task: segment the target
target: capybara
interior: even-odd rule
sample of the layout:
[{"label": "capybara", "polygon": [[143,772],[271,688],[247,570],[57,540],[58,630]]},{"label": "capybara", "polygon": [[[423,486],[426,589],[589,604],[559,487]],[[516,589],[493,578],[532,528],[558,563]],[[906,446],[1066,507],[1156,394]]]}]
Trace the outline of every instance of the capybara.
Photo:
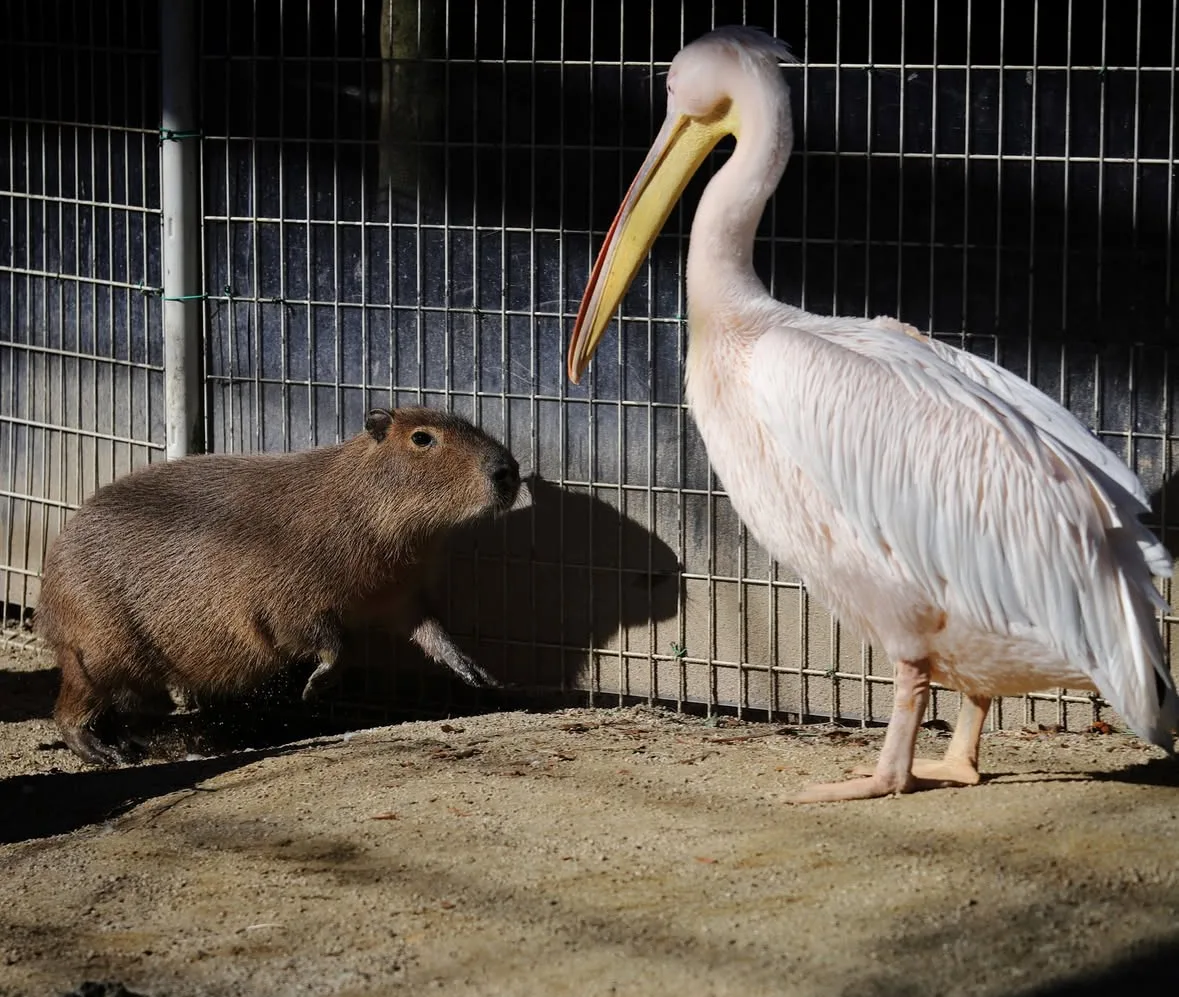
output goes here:
[{"label": "capybara", "polygon": [[354,624],[383,622],[472,685],[498,684],[459,649],[431,611],[427,594],[449,529],[471,520],[511,509],[521,488],[517,462],[504,447],[458,416],[427,408],[369,411],[363,432],[342,444],[283,454],[201,455],[145,466],[96,491],[73,516],[51,547],[45,565],[35,627],[61,666],[61,684],[53,715],[69,748],[90,764],[128,762],[131,744],[122,733],[105,730],[121,709],[162,701],[170,688],[195,701],[240,696],[297,659],[319,659],[302,695],[310,700],[335,678],[344,633]]}]

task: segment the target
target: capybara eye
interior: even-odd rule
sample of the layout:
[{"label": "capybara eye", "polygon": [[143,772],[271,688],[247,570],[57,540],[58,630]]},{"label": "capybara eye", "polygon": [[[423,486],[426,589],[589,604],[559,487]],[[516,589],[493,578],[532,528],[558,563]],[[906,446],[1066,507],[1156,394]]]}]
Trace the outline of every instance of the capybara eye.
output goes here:
[{"label": "capybara eye", "polygon": [[411,436],[411,441],[416,447],[425,448],[434,444],[435,439],[430,433],[420,430],[414,432]]}]

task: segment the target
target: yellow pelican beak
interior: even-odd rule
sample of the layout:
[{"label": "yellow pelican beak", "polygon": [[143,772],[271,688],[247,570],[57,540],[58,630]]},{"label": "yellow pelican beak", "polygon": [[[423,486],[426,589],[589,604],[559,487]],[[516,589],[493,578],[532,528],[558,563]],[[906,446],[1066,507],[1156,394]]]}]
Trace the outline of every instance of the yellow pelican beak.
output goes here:
[{"label": "yellow pelican beak", "polygon": [[707,118],[694,118],[671,110],[632,183],[599,251],[579,308],[568,350],[567,369],[571,382],[578,383],[599,344],[604,331],[689,180],[722,137],[737,133],[737,120],[728,101]]}]

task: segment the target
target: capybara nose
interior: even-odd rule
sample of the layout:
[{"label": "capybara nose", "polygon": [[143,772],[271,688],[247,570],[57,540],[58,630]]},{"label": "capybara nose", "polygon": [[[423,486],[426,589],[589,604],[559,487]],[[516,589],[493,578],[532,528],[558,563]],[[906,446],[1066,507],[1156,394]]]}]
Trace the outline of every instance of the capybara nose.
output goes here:
[{"label": "capybara nose", "polygon": [[519,480],[518,466],[515,461],[503,462],[498,465],[493,472],[492,477],[497,486],[505,487],[517,484]]},{"label": "capybara nose", "polygon": [[498,460],[493,464],[490,475],[499,503],[506,507],[511,505],[515,500],[520,483],[518,463],[514,458],[507,456]]}]

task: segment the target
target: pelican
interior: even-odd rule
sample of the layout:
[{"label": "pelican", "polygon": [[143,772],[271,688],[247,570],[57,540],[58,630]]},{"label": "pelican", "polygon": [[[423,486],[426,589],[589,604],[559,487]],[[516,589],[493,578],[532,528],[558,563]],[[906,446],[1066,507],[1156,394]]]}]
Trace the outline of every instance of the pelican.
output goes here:
[{"label": "pelican", "polygon": [[[1172,753],[1179,704],[1154,611],[1167,608],[1151,577],[1171,577],[1172,557],[1137,517],[1149,509],[1141,481],[1066,410],[1017,376],[988,361],[938,342],[891,318],[830,317],[812,314],[772,298],[752,267],[754,230],[787,165],[793,142],[789,95],[778,62],[795,62],[783,43],[751,27],[727,27],[694,40],[675,56],[666,78],[667,116],[606,235],[582,298],[568,350],[568,377],[578,383],[619,303],[689,179],[723,136],[734,135],[736,147],[702,192],[692,225],[687,259],[688,345],[685,364],[685,397],[714,469],[742,522],[776,560],[791,567],[838,619],[885,651],[894,665],[894,705],[877,764],[845,781],[811,786],[792,798],[794,803],[863,799],[979,782],[978,743],[991,698],[1059,687],[1097,690],[1140,737]],[[933,680],[963,694],[958,724],[942,759],[914,759],[916,737]]]}]

